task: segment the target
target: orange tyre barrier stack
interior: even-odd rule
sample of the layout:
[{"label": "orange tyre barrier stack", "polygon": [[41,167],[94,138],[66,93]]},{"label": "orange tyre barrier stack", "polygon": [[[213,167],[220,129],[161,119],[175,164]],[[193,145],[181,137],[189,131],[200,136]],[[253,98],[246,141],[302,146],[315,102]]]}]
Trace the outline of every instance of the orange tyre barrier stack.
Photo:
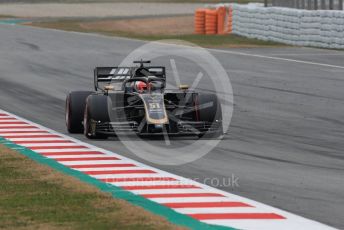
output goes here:
[{"label": "orange tyre barrier stack", "polygon": [[206,11],[205,30],[205,34],[210,35],[217,34],[217,20],[218,14],[217,10],[207,9]]},{"label": "orange tyre barrier stack", "polygon": [[227,33],[232,33],[233,21],[233,10],[231,6],[230,6],[228,10],[228,16],[227,29]]},{"label": "orange tyre barrier stack", "polygon": [[217,34],[225,34],[225,24],[226,12],[226,8],[224,6],[217,8]]},{"label": "orange tyre barrier stack", "polygon": [[205,27],[206,13],[206,9],[198,9],[195,11],[194,24],[194,30],[195,34],[205,34]]},{"label": "orange tyre barrier stack", "polygon": [[194,22],[194,33],[197,34],[205,34],[210,35],[232,33],[232,27],[233,23],[232,21],[233,15],[233,11],[232,7],[227,8],[224,6],[222,6],[216,9],[206,9],[202,8],[198,9],[195,11]]}]

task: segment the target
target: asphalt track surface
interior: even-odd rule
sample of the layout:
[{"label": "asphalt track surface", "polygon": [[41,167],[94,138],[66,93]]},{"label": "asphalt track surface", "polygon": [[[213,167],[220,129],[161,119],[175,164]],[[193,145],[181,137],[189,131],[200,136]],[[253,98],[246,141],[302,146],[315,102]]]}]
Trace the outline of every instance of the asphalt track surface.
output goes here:
[{"label": "asphalt track surface", "polygon": [[[258,48],[256,49],[236,49],[224,51],[211,50],[212,54],[219,60],[230,76],[234,93],[234,112],[229,132],[216,148],[199,160],[181,166],[171,166],[155,165],[138,157],[127,149],[116,138],[105,141],[89,141],[81,135],[71,136],[178,175],[190,178],[196,178],[200,181],[206,178],[225,178],[238,177],[239,187],[227,186],[218,188],[339,228],[344,229],[343,215],[344,211],[344,120],[344,52],[304,48]],[[41,29],[19,26],[0,25],[0,108],[60,132],[66,133],[64,122],[64,100],[67,92],[80,89],[92,89],[93,83],[92,71],[95,66],[106,66],[121,62],[131,51],[144,43],[140,41]],[[181,77],[185,82],[192,82],[198,70],[183,65],[183,61],[176,59]],[[176,139],[171,142],[172,146],[182,146],[191,140]],[[204,81],[198,87],[205,88],[208,83]],[[164,145],[163,141],[156,140],[157,144]]]}]

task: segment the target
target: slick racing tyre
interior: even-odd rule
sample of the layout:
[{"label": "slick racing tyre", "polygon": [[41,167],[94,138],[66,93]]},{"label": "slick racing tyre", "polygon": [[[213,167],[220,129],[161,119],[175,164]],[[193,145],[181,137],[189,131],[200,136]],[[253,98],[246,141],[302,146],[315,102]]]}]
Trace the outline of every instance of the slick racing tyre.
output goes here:
[{"label": "slick racing tyre", "polygon": [[88,91],[76,91],[68,94],[66,99],[65,108],[65,117],[67,129],[69,133],[83,133],[83,124],[82,124],[85,106],[87,97],[94,92]]},{"label": "slick racing tyre", "polygon": [[87,99],[86,105],[84,113],[84,134],[87,138],[92,139],[107,139],[108,137],[106,134],[98,133],[95,126],[94,122],[109,122],[108,105],[108,97],[103,95],[90,95]]},{"label": "slick racing tyre", "polygon": [[[222,135],[223,135],[222,116],[222,111],[221,104],[216,94],[199,94],[198,99],[199,117],[200,121],[210,122],[215,127],[215,123],[219,123],[219,127],[217,131],[215,133],[207,134],[206,133],[207,136],[218,137]],[[203,136],[205,135],[199,135],[201,136],[199,137]]]}]

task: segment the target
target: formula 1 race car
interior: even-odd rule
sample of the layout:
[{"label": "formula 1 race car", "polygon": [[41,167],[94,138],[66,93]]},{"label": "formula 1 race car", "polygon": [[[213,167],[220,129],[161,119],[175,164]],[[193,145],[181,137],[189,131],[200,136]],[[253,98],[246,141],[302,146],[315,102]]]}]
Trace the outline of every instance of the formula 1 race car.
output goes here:
[{"label": "formula 1 race car", "polygon": [[150,61],[142,61],[134,61],[139,66],[127,67],[96,67],[94,71],[94,85],[95,91],[75,91],[68,94],[66,101],[66,122],[67,128],[70,133],[84,133],[86,137],[91,139],[98,138],[106,138],[111,135],[117,135],[133,133],[139,135],[194,135],[201,136],[206,135],[218,137],[223,134],[221,105],[215,94],[207,94],[193,91],[186,85],[181,85],[178,90],[170,90],[166,89],[166,80],[165,67],[157,66],[146,66]]}]

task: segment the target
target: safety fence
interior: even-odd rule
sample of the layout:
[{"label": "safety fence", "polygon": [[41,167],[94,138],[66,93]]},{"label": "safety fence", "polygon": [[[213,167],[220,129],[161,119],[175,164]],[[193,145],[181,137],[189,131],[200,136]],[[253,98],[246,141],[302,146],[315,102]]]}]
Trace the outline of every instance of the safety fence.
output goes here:
[{"label": "safety fence", "polygon": [[[262,4],[250,4],[246,5],[234,4],[218,5],[212,9],[202,9],[205,13],[205,34],[214,34],[214,28],[215,26],[211,26],[212,30],[208,27],[216,22],[216,34],[221,34],[221,28],[226,28],[222,33],[231,33],[250,38],[254,38],[267,41],[273,41],[292,45],[303,46],[309,46],[327,48],[344,49],[344,11],[330,11],[322,10],[312,11],[286,8],[276,7],[266,7]],[[210,10],[217,13],[217,21],[213,19],[207,24],[207,12]],[[225,16],[219,16],[220,8],[224,8]],[[195,33],[203,33],[200,29],[196,31],[195,26]],[[219,21],[219,17],[223,21],[223,27]],[[195,15],[195,23],[197,17]]]}]

